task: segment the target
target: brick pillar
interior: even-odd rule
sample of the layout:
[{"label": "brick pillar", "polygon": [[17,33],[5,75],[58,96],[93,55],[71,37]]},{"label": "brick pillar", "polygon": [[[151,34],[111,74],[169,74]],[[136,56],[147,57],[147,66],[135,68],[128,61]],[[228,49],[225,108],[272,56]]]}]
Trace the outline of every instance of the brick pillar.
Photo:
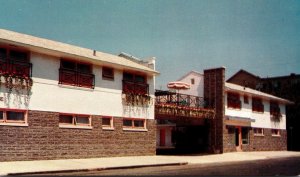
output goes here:
[{"label": "brick pillar", "polygon": [[225,68],[223,67],[219,67],[221,68],[216,68],[204,70],[204,98],[206,102],[206,106],[215,109],[215,116],[213,120],[212,120],[210,124],[209,139],[209,148],[212,153],[223,153],[223,125],[225,114],[224,98],[225,78]]}]

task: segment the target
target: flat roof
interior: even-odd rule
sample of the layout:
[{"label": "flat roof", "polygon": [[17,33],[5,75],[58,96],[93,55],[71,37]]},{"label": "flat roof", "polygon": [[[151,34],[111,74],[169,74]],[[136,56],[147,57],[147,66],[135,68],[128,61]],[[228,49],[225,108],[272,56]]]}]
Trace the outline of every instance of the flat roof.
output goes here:
[{"label": "flat roof", "polygon": [[60,57],[73,57],[74,59],[90,61],[96,64],[106,65],[109,66],[113,66],[120,69],[125,69],[144,72],[150,75],[156,75],[160,73],[146,66],[120,56],[114,55],[76,46],[64,43],[42,38],[37,37],[25,34],[15,32],[3,29],[0,29],[0,43],[8,44],[19,47],[18,46],[31,50],[29,51],[37,52]]}]

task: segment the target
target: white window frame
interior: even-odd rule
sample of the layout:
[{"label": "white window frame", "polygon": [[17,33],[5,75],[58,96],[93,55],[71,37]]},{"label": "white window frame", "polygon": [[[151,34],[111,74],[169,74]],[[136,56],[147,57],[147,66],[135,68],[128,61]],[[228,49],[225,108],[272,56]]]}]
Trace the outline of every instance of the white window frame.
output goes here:
[{"label": "white window frame", "polygon": [[[105,130],[114,130],[114,126],[113,121],[114,118],[109,116],[103,116],[101,119],[102,125],[102,129]],[[103,119],[110,119],[110,125],[103,125]]]},{"label": "white window frame", "polygon": [[[148,131],[146,127],[146,119],[130,118],[123,118],[123,130],[128,131]],[[138,127],[134,126],[134,121],[143,121],[143,127]],[[131,126],[124,126],[124,121],[126,120],[130,120],[131,122]]]},{"label": "white window frame", "polygon": [[[115,71],[114,68],[108,67],[102,67],[102,79],[105,80],[109,80],[114,81],[114,75]],[[104,70],[108,70],[106,69],[112,70],[112,75],[107,75],[104,71]]]},{"label": "white window frame", "polygon": [[[254,136],[264,136],[264,129],[262,128],[253,128],[253,132]],[[262,130],[258,132],[255,131],[258,130]]]},{"label": "white window frame", "polygon": [[[72,116],[72,123],[63,123],[59,122],[59,127],[62,128],[70,128],[87,129],[92,129],[91,118],[91,116],[89,115],[78,114],[66,113],[61,113],[59,114],[59,118],[60,120],[60,116]],[[82,117],[87,117],[89,121],[89,123],[88,124],[84,124],[78,123],[76,121],[77,116]]]},{"label": "white window frame", "polygon": [[[271,132],[272,136],[276,137],[280,137],[281,136],[280,131],[280,129],[271,129]],[[272,132],[276,131],[278,133],[275,134]]]},{"label": "white window frame", "polygon": [[[0,110],[2,113],[3,119],[0,120],[0,125],[13,126],[28,126],[27,117],[28,116],[28,112],[27,110],[17,109],[0,109]],[[16,120],[7,120],[7,112],[20,112],[24,113],[24,117],[22,121]]]}]

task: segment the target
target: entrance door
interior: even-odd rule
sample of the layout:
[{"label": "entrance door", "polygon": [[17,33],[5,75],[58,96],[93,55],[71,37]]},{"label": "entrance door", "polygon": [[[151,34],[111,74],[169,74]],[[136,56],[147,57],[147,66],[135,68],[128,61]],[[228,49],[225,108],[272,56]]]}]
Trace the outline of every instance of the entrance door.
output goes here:
[{"label": "entrance door", "polygon": [[160,129],[160,146],[165,146],[165,143],[166,133],[165,129]]},{"label": "entrance door", "polygon": [[241,129],[242,128],[239,127],[235,128],[235,139],[236,149],[237,151],[241,151]]}]

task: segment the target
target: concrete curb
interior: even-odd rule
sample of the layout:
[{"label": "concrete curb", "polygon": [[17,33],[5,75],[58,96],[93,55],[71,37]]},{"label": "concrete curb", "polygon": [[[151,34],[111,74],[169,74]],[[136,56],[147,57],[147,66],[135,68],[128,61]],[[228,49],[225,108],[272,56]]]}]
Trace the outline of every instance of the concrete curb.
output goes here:
[{"label": "concrete curb", "polygon": [[171,166],[182,165],[186,165],[189,163],[187,162],[178,162],[174,163],[156,164],[137,165],[122,166],[110,167],[105,167],[93,168],[87,169],[89,168],[77,169],[59,170],[40,171],[34,172],[18,172],[14,173],[0,174],[0,176],[21,175],[41,174],[50,173],[62,173],[79,172],[97,171],[113,169],[120,169],[137,168],[148,167],[165,166]]}]

